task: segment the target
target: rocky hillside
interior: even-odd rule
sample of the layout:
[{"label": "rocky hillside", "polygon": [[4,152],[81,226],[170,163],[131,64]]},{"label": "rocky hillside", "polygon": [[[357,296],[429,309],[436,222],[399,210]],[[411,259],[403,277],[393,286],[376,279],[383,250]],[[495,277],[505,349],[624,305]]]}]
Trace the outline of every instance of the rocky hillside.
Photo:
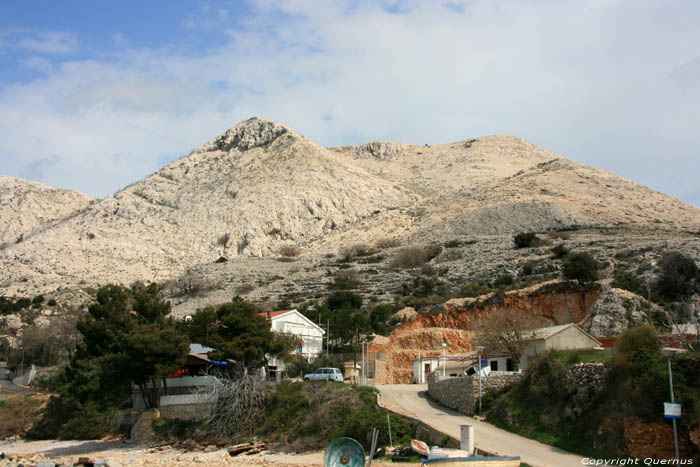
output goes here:
[{"label": "rocky hillside", "polygon": [[78,192],[51,187],[43,184],[0,175],[0,244],[6,245],[20,242],[37,228],[45,229],[55,221],[65,218],[85,208],[91,203],[92,199]]},{"label": "rocky hillside", "polygon": [[[52,290],[60,286],[175,279],[224,257],[231,265],[244,265],[248,273],[271,264],[272,258],[304,258],[312,275],[323,257],[354,243],[391,239],[402,244],[442,243],[455,237],[505,235],[520,231],[545,231],[598,226],[697,232],[700,228],[700,210],[599,169],[582,166],[518,138],[506,136],[492,136],[430,147],[387,142],[374,142],[355,147],[324,148],[281,124],[255,117],[237,125],[210,142],[145,179],[95,203],[83,211],[0,251],[0,286],[6,295],[25,295]],[[273,277],[279,263],[269,268]]]}]

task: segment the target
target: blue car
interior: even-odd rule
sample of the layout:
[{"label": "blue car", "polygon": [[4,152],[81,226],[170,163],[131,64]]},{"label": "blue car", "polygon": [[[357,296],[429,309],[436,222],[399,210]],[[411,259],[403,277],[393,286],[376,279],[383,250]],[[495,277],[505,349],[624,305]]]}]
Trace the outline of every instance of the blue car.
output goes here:
[{"label": "blue car", "polygon": [[340,369],[336,368],[319,368],[313,373],[304,375],[303,378],[304,381],[318,380],[323,380],[343,382],[344,380],[343,375]]}]

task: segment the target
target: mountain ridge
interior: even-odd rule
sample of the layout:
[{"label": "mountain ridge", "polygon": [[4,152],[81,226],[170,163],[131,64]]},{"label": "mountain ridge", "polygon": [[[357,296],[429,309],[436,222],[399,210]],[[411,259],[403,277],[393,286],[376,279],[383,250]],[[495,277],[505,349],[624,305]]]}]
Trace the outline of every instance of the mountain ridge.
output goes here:
[{"label": "mountain ridge", "polygon": [[523,231],[540,231],[599,226],[619,226],[677,231],[700,231],[700,210],[600,169],[583,166],[514,136],[488,136],[432,146],[376,141],[361,145],[324,148],[286,126],[256,116],[237,125],[146,178],[92,204],[63,222],[55,223],[21,243],[8,245],[0,253],[0,285],[9,295],[32,290],[49,290],[64,285],[97,284],[106,282],[163,281],[177,277],[194,265],[210,263],[218,258],[275,257],[301,253],[320,255],[336,252],[343,246],[387,237],[418,244],[434,242],[460,234],[499,235]]}]

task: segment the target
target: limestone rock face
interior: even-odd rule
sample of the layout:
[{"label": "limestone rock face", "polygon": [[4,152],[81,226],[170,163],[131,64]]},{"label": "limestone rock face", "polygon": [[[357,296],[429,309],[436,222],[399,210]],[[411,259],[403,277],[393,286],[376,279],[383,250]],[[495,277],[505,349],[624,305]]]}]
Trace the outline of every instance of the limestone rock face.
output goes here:
[{"label": "limestone rock face", "polygon": [[85,208],[91,203],[92,199],[78,192],[51,187],[40,183],[22,180],[11,177],[0,175],[0,244],[9,244],[21,241],[35,229],[48,226],[55,221],[64,218]]},{"label": "limestone rock face", "polygon": [[[227,257],[229,266],[244,258],[270,258],[287,252],[320,258],[350,244],[371,243],[387,237],[409,245],[440,243],[464,235],[488,236],[593,226],[627,226],[678,231],[700,231],[700,210],[599,169],[582,166],[526,141],[510,136],[490,136],[434,146],[422,146],[384,141],[334,148],[323,148],[284,125],[261,118],[253,118],[243,122],[151,176],[88,206],[85,199],[58,221],[37,216],[41,228],[17,243],[6,243],[0,253],[0,287],[7,296],[25,296],[53,291],[60,286],[92,286],[109,282],[164,281],[177,278],[190,269],[213,263],[218,257]],[[16,211],[10,217],[26,227],[29,217]],[[7,231],[8,238],[15,239],[19,230]]]},{"label": "limestone rock face", "polygon": [[600,297],[593,306],[590,323],[585,330],[595,337],[619,336],[626,328],[647,324],[649,315],[656,310],[661,310],[660,307],[633,293],[625,290],[613,288],[602,293]]},{"label": "limestone rock face", "polygon": [[280,136],[288,132],[287,128],[278,123],[257,118],[252,118],[228,130],[223,134],[202,148],[205,151],[210,151],[217,150],[229,152],[235,149],[242,150],[246,150],[267,145]]}]

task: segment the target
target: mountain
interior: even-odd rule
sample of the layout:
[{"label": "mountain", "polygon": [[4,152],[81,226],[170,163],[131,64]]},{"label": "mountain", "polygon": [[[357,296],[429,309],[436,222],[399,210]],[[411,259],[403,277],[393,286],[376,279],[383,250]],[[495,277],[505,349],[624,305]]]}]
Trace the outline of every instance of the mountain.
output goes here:
[{"label": "mountain", "polygon": [[48,186],[40,183],[22,180],[8,176],[0,175],[0,244],[17,243],[21,241],[34,230],[38,228],[46,228],[55,221],[69,216],[85,208],[92,202],[91,198],[77,192]]},{"label": "mountain", "polygon": [[530,143],[511,136],[491,136],[429,147],[381,141],[326,149],[279,123],[252,117],[156,173],[15,244],[7,245],[0,253],[0,286],[6,294],[14,295],[55,289],[61,286],[175,279],[193,267],[210,264],[222,256],[251,269],[270,262],[265,258],[302,256],[320,258],[348,245],[390,238],[407,245],[440,242],[459,236],[511,235],[515,232],[600,227],[696,232],[700,230],[700,210],[600,169],[580,165]]}]

